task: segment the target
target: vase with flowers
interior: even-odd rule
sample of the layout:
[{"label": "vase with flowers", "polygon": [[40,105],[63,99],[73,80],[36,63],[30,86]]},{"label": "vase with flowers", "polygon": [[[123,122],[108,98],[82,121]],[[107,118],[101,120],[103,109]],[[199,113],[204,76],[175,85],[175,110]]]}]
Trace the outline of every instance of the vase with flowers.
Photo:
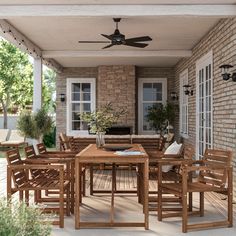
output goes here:
[{"label": "vase with flowers", "polygon": [[125,114],[125,110],[124,109],[120,109],[116,110],[113,108],[111,103],[109,103],[104,106],[101,107],[95,111],[93,111],[89,113],[83,113],[81,117],[83,121],[87,122],[91,133],[96,133],[96,143],[98,148],[101,148],[105,143],[104,135],[105,135],[107,129],[111,127],[112,127],[113,124],[117,123],[117,122],[120,117],[121,116]]}]

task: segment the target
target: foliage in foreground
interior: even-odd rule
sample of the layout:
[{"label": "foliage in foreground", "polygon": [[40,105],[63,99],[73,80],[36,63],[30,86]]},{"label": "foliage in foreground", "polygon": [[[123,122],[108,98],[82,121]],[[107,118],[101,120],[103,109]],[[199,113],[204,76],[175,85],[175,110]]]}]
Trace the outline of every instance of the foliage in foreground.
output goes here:
[{"label": "foliage in foreground", "polygon": [[36,206],[32,206],[28,207],[25,203],[9,203],[4,199],[0,199],[0,236],[49,236],[51,233],[51,226],[49,223],[43,222],[44,218],[40,209]]},{"label": "foliage in foreground", "polygon": [[27,111],[21,113],[20,116],[17,121],[17,128],[23,136],[27,137],[28,138],[36,139],[41,142],[42,140],[43,135],[50,133],[52,129],[53,125],[53,121],[51,117],[50,117],[45,109],[41,109],[34,113]]},{"label": "foliage in foreground", "polygon": [[82,116],[82,120],[88,123],[91,132],[94,133],[104,132],[114,124],[117,122],[120,117],[126,113],[127,112],[123,109],[116,110],[113,108],[111,103],[109,103],[99,109],[90,113],[83,113]]}]

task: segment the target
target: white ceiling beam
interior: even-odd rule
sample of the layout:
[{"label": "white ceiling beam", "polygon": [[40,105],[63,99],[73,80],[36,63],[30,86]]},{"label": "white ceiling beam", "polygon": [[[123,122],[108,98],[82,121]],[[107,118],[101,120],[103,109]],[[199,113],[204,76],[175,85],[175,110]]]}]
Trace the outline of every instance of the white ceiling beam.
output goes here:
[{"label": "white ceiling beam", "polygon": [[78,57],[81,58],[86,57],[84,58],[91,57],[95,58],[100,57],[151,57],[189,57],[193,54],[191,50],[156,50],[150,51],[144,50],[134,51],[128,50],[130,51],[108,51],[102,50],[104,51],[42,51],[42,54],[44,58],[53,58],[70,57],[74,58]]},{"label": "white ceiling beam", "polygon": [[60,65],[52,59],[46,59],[42,58],[42,50],[18,30],[10,24],[5,20],[0,19],[0,36],[1,36],[24,52],[35,58],[41,58],[43,59],[43,63],[49,67],[57,71],[57,72],[61,72],[62,70],[62,66]]},{"label": "white ceiling beam", "polygon": [[51,4],[49,5],[2,5],[0,9],[0,17],[5,19],[14,17],[37,16],[67,16],[90,17],[96,17],[100,16],[104,17],[122,17],[143,16],[147,17],[160,16],[198,16],[221,17],[229,17],[236,16],[236,5],[196,5],[157,5],[153,4],[147,5],[93,5],[63,5]]}]

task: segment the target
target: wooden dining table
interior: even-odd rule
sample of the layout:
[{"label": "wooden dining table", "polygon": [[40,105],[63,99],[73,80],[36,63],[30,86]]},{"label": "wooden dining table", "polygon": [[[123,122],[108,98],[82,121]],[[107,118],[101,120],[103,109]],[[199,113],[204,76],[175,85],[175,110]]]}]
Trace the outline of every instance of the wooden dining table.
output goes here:
[{"label": "wooden dining table", "polygon": [[[89,144],[86,148],[76,155],[75,162],[75,229],[86,228],[115,227],[144,227],[146,230],[149,229],[149,222],[148,215],[149,217],[148,206],[148,165],[149,167],[148,155],[140,144],[132,144],[129,150],[125,154],[125,151],[118,153],[113,150],[108,150],[101,148],[97,148],[95,144]],[[111,164],[114,170],[118,164],[133,164],[138,166],[138,170],[139,176],[137,185],[140,189],[139,188],[138,194],[140,194],[139,199],[141,198],[141,202],[143,206],[142,212],[144,215],[144,220],[140,222],[130,222],[130,218],[128,222],[119,222],[115,221],[114,216],[115,209],[114,205],[115,189],[114,178],[112,178],[111,196],[110,221],[100,222],[102,221],[97,222],[81,221],[80,212],[80,208],[82,204],[82,199],[80,178],[82,166],[90,164]],[[122,144],[116,144],[120,147]]]}]

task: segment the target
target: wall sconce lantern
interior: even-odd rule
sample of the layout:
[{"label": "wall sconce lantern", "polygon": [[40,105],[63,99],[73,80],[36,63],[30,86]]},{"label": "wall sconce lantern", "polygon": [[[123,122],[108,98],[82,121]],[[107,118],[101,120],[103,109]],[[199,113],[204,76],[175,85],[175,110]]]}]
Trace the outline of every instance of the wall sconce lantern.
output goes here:
[{"label": "wall sconce lantern", "polygon": [[61,93],[60,95],[59,93],[60,100],[61,102],[65,102],[65,94]]},{"label": "wall sconce lantern", "polygon": [[178,96],[176,92],[172,92],[171,91],[170,96],[173,101],[178,100]]},{"label": "wall sconce lantern", "polygon": [[236,82],[236,73],[232,73],[232,76],[231,73],[229,73],[230,70],[233,66],[229,64],[224,64],[219,67],[221,70],[222,75],[223,79],[224,80],[226,81],[230,79],[231,77],[232,79],[232,81]]},{"label": "wall sconce lantern", "polygon": [[193,90],[190,90],[191,85],[186,84],[188,85],[183,85],[184,89],[184,91],[185,95],[192,96],[193,96]]}]

